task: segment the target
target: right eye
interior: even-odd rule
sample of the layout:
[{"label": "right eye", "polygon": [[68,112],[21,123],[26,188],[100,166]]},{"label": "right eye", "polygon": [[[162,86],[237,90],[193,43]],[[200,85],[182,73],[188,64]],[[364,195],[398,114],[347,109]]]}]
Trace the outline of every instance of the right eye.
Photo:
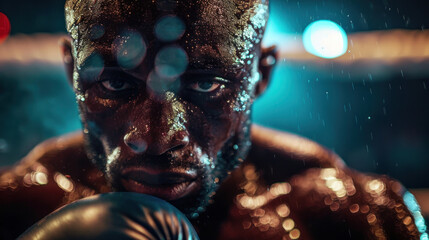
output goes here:
[{"label": "right eye", "polygon": [[126,81],[119,78],[114,78],[116,79],[111,79],[103,81],[102,82],[103,87],[111,91],[120,91],[128,89],[132,87],[132,85]]}]

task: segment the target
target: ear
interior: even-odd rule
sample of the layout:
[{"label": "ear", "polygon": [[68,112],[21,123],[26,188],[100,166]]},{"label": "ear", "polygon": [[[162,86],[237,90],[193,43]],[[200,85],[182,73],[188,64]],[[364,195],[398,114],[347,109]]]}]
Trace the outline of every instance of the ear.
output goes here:
[{"label": "ear", "polygon": [[59,43],[61,50],[63,62],[65,67],[66,75],[71,86],[73,86],[73,78],[74,64],[74,60],[72,55],[72,51],[71,40],[69,37],[63,37],[59,42]]},{"label": "ear", "polygon": [[271,74],[272,71],[277,62],[278,55],[277,50],[277,46],[273,46],[266,48],[262,48],[261,56],[259,62],[259,71],[261,75],[261,78],[256,87],[256,96],[258,96],[262,94],[266,89],[269,83],[270,78]]}]

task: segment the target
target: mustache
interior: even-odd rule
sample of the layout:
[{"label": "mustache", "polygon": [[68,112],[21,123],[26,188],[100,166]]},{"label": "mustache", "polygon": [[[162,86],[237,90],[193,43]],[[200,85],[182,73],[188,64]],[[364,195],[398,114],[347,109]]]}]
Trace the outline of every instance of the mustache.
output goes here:
[{"label": "mustache", "polygon": [[176,154],[167,153],[157,156],[145,154],[132,156],[123,156],[119,155],[118,158],[113,161],[109,167],[116,170],[120,172],[126,168],[133,167],[141,167],[155,169],[163,170],[170,169],[190,169],[195,170],[200,173],[205,171],[205,166],[199,158],[194,154]]}]

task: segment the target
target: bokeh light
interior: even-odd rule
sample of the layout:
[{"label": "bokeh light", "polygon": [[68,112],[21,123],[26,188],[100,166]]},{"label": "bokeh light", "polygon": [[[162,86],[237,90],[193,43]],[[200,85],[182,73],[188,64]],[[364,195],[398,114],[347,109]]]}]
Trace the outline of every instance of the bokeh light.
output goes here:
[{"label": "bokeh light", "polygon": [[81,76],[86,79],[90,81],[95,81],[104,69],[104,60],[102,56],[96,52],[93,52],[85,61],[82,67],[81,68]]},{"label": "bokeh light", "polygon": [[310,53],[316,56],[329,59],[338,57],[342,55],[347,51],[348,43],[347,36],[343,28],[337,24],[331,21],[327,20],[319,20],[308,25],[303,34],[303,42],[305,50]]},{"label": "bokeh light", "polygon": [[428,239],[428,236],[426,232],[427,231],[427,227],[425,221],[425,220],[422,214],[418,203],[414,195],[407,191],[403,196],[403,199],[405,204],[412,214],[414,218],[414,221],[419,232],[422,234],[420,239],[422,240],[424,239]]},{"label": "bokeh light", "polygon": [[0,12],[0,44],[4,41],[6,40],[10,33],[11,25],[10,27],[10,22],[7,16],[4,14]]},{"label": "bokeh light", "polygon": [[159,51],[156,57],[155,62],[155,68],[159,76],[165,78],[175,78],[184,73],[188,65],[188,58],[186,52],[181,48],[177,46],[171,46],[163,48]]},{"label": "bokeh light", "polygon": [[147,47],[145,42],[141,34],[136,31],[130,30],[122,32],[122,33],[114,42],[116,53],[117,62],[119,66],[125,69],[131,69],[135,68],[140,65],[144,58],[146,54]]},{"label": "bokeh light", "polygon": [[162,18],[156,23],[155,27],[155,31],[156,37],[160,40],[168,42],[169,41],[173,41],[178,39],[184,34],[185,30],[185,25],[181,19],[175,16],[169,15],[171,16],[166,16]]},{"label": "bokeh light", "polygon": [[162,93],[167,91],[176,92],[179,90],[180,86],[180,82],[178,79],[172,78],[164,78],[159,76],[156,72],[157,71],[153,71],[148,75],[147,85],[149,89],[156,93]]}]

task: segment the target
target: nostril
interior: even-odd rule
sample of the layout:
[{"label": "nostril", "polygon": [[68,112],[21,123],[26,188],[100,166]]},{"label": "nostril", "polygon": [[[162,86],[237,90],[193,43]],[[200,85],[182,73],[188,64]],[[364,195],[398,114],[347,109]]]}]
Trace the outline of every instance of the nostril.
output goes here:
[{"label": "nostril", "polygon": [[176,146],[175,146],[169,149],[168,151],[173,152],[176,150],[178,150],[186,146],[185,144],[181,144]]},{"label": "nostril", "polygon": [[147,149],[147,142],[144,140],[132,134],[128,134],[124,137],[124,141],[127,146],[133,151],[137,153],[142,153],[146,151]]},{"label": "nostril", "polygon": [[186,147],[189,143],[189,138],[188,136],[184,136],[182,133],[180,136],[179,134],[179,139],[182,139],[175,142],[177,143],[172,145],[174,146],[172,147],[167,151],[173,151]]},{"label": "nostril", "polygon": [[134,152],[139,153],[145,152],[147,148],[147,145],[145,141],[142,140],[138,142],[126,142],[127,146],[129,146]]},{"label": "nostril", "polygon": [[135,151],[138,150],[138,146],[132,143],[127,143],[127,144],[131,149]]},{"label": "nostril", "polygon": [[181,133],[179,134],[178,134],[176,139],[177,139],[175,143],[169,150],[170,151],[172,151],[183,148],[187,145],[189,144],[189,138],[185,133]]},{"label": "nostril", "polygon": [[149,145],[146,151],[147,154],[152,155],[156,155],[156,156],[164,154],[168,152],[174,152],[186,147],[189,143],[189,137],[183,134],[179,135],[178,133],[171,138],[166,139],[163,141],[158,138],[158,141],[152,142]]}]

